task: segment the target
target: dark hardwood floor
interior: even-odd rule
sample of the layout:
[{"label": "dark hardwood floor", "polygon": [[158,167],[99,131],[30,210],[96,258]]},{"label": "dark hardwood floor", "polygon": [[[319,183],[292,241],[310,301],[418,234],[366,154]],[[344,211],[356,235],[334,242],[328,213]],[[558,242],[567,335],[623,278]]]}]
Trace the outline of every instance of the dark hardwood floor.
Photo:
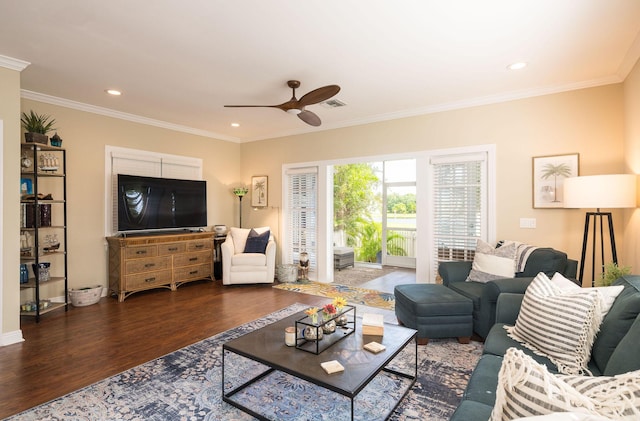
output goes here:
[{"label": "dark hardwood floor", "polygon": [[23,318],[21,327],[25,342],[0,348],[0,419],[50,400],[228,329],[263,316],[297,302],[313,305],[324,304],[328,299],[309,295],[289,292],[273,288],[271,284],[222,286],[220,281],[199,281],[183,285],[174,292],[167,289],[158,289],[132,295],[122,303],[113,298],[102,298],[98,304],[76,308],[71,305],[66,313],[62,310],[45,314],[37,325],[31,318]]},{"label": "dark hardwood floor", "polygon": [[[44,315],[38,324],[31,318],[23,318],[21,324],[24,342],[0,348],[0,418],[4,418],[68,393],[241,324],[248,322],[295,303],[322,305],[329,299],[272,288],[272,284],[222,286],[220,281],[200,281],[183,285],[174,292],[167,289],[160,289],[134,294],[121,303],[114,298],[102,298],[98,304],[76,308],[70,305],[67,312],[61,310]],[[415,282],[415,272],[382,277],[361,286],[391,292],[394,284]]]}]

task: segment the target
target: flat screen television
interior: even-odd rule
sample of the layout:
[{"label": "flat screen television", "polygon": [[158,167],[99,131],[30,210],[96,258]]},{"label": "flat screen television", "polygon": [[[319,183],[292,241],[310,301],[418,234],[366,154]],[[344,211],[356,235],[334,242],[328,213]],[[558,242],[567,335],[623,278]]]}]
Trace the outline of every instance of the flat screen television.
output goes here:
[{"label": "flat screen television", "polygon": [[195,229],[207,226],[206,180],[186,180],[117,174],[117,196],[118,211],[117,226],[119,232],[132,232],[186,229]]}]

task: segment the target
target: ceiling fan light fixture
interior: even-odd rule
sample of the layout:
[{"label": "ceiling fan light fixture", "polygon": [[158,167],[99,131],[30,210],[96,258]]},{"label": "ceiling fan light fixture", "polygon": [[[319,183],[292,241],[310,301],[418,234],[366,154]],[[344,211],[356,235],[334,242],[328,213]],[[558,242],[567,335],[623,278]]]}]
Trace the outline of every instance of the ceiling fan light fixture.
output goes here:
[{"label": "ceiling fan light fixture", "polygon": [[514,63],[513,63],[506,67],[510,70],[520,70],[525,68],[529,64],[526,62],[516,62]]},{"label": "ceiling fan light fixture", "polygon": [[292,90],[292,95],[291,99],[281,104],[269,105],[224,105],[224,107],[231,107],[235,108],[248,107],[259,107],[276,108],[296,116],[305,123],[315,127],[320,126],[321,122],[320,118],[313,112],[305,109],[306,106],[321,103],[336,95],[340,90],[339,85],[330,85],[318,88],[307,93],[299,99],[296,98],[296,89],[300,86],[300,82],[296,80],[291,80],[286,83]]}]

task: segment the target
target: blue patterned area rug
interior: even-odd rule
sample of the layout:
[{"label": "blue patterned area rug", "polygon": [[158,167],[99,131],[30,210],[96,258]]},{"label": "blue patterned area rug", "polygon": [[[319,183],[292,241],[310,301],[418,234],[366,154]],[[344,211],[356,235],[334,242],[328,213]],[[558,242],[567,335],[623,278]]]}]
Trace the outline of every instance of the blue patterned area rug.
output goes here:
[{"label": "blue patterned area rug", "polygon": [[[9,418],[9,420],[127,420],[131,421],[166,420],[254,420],[251,416],[222,401],[221,383],[222,343],[309,307],[301,304],[295,304],[257,320],[237,327],[171,353]],[[389,419],[398,421],[421,420],[448,420],[460,400],[470,374],[481,354],[481,344],[474,342],[464,346],[453,340],[431,340],[428,346],[418,346],[418,381]],[[252,401],[265,410],[265,415],[278,420],[337,420],[348,419],[348,401],[344,403],[335,394],[326,392],[307,382],[277,372],[264,379],[256,393],[248,392],[244,398]],[[356,419],[366,420],[379,419],[377,412],[391,393],[387,379],[369,385],[357,407],[369,410]]]}]

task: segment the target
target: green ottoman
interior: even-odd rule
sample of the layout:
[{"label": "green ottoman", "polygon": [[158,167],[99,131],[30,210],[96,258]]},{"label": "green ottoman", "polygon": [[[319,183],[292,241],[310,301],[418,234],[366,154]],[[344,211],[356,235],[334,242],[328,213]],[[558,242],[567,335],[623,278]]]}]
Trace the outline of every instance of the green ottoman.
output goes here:
[{"label": "green ottoman", "polygon": [[457,337],[460,343],[469,343],[473,329],[473,321],[472,316],[473,304],[470,299],[440,284],[407,284],[396,286],[394,290],[395,302],[395,313],[400,324],[417,330],[418,344],[424,345],[428,343],[429,338],[442,338]]}]

